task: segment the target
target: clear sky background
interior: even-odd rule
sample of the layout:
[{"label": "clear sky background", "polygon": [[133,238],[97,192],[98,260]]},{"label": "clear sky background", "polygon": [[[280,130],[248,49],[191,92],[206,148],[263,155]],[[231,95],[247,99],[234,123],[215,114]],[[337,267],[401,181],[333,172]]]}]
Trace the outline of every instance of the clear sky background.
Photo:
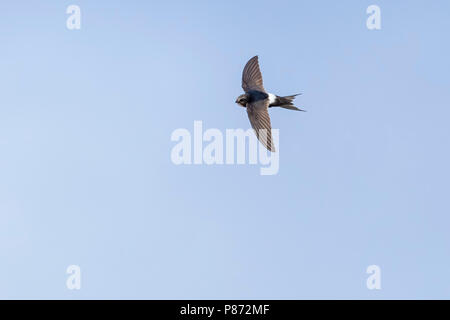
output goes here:
[{"label": "clear sky background", "polygon": [[[449,190],[450,84],[449,1],[151,1],[47,1],[1,1],[0,9],[0,298],[140,298],[159,299],[182,298],[255,298],[260,299],[341,298],[373,299],[410,298],[450,298],[450,216]],[[242,91],[240,80],[244,63],[258,53],[266,89],[280,95],[303,93],[296,101],[307,113],[278,109],[271,110],[272,126],[280,129],[280,169],[277,176],[261,176],[256,165],[176,166],[170,160],[172,130],[179,128],[193,129],[193,120],[202,120],[204,128],[250,128],[246,112],[233,102]],[[73,3],[81,7],[81,30],[67,30],[65,8]],[[366,8],[373,3],[381,7],[381,31],[366,29]],[[381,290],[366,289],[366,267],[373,264],[381,266]],[[81,290],[66,289],[66,268],[73,264],[81,266]]]}]

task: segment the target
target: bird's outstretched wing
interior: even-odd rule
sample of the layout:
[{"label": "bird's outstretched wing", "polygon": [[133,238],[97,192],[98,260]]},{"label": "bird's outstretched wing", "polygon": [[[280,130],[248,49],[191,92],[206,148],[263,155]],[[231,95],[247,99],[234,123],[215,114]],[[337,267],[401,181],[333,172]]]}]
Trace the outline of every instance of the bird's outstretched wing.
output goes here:
[{"label": "bird's outstretched wing", "polygon": [[258,56],[255,56],[249,60],[245,66],[243,71],[242,78],[242,87],[245,92],[252,90],[256,90],[260,91],[265,92],[263,85],[263,81],[258,62]]},{"label": "bird's outstretched wing", "polygon": [[275,152],[275,148],[272,141],[271,126],[270,119],[268,111],[268,105],[269,103],[267,99],[263,100],[260,100],[252,103],[248,103],[246,108],[251,125],[254,130],[257,137],[260,142],[270,151]]}]

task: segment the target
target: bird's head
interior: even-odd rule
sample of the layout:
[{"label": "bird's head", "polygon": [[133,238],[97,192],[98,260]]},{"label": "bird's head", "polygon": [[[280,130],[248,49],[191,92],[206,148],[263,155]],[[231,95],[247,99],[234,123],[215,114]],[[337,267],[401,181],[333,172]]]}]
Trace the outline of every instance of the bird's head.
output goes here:
[{"label": "bird's head", "polygon": [[246,107],[247,101],[248,103],[248,98],[246,94],[243,94],[241,95],[237,98],[235,102],[239,104],[244,107]]}]

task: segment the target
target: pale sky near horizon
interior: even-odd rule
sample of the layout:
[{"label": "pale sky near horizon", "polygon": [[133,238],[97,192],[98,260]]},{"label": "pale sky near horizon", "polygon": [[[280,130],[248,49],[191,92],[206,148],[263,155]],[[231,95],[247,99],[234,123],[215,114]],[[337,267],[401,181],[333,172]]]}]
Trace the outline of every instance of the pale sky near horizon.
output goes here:
[{"label": "pale sky near horizon", "polygon": [[[198,299],[352,299],[450,299],[450,205],[448,200],[450,116],[450,44],[448,40],[450,1],[163,1],[19,1],[0,2],[0,88],[0,298],[56,299]],[[278,109],[270,110],[273,127],[280,129],[280,165],[278,175],[261,176],[256,165],[174,165],[171,161],[171,133],[180,127],[193,131],[194,120],[201,120],[205,129],[250,128],[246,112],[233,102],[242,91],[240,82],[243,65],[256,53],[259,57],[266,90],[281,95],[304,93],[295,100],[307,113]],[[366,8],[374,3],[381,8],[381,30],[366,29]],[[66,8],[73,4],[81,7],[81,30],[66,29]],[[370,264],[381,267],[381,290],[366,289],[366,269]],[[70,291],[66,286],[68,265],[81,266],[81,289]]]}]

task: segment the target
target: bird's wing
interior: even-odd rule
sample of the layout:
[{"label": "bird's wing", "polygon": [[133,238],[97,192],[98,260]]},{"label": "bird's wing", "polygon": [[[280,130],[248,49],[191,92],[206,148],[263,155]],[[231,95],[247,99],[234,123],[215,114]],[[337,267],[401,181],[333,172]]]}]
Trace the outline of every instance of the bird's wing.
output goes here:
[{"label": "bird's wing", "polygon": [[252,103],[248,103],[246,108],[251,125],[254,130],[257,137],[260,142],[270,151],[275,152],[275,148],[272,141],[271,126],[270,119],[268,111],[268,107],[269,103],[267,99],[263,100],[260,100]]},{"label": "bird's wing", "polygon": [[258,56],[255,56],[249,60],[245,66],[243,71],[242,78],[242,87],[245,92],[252,90],[256,90],[260,91],[265,92],[263,85],[263,81],[258,62]]}]

